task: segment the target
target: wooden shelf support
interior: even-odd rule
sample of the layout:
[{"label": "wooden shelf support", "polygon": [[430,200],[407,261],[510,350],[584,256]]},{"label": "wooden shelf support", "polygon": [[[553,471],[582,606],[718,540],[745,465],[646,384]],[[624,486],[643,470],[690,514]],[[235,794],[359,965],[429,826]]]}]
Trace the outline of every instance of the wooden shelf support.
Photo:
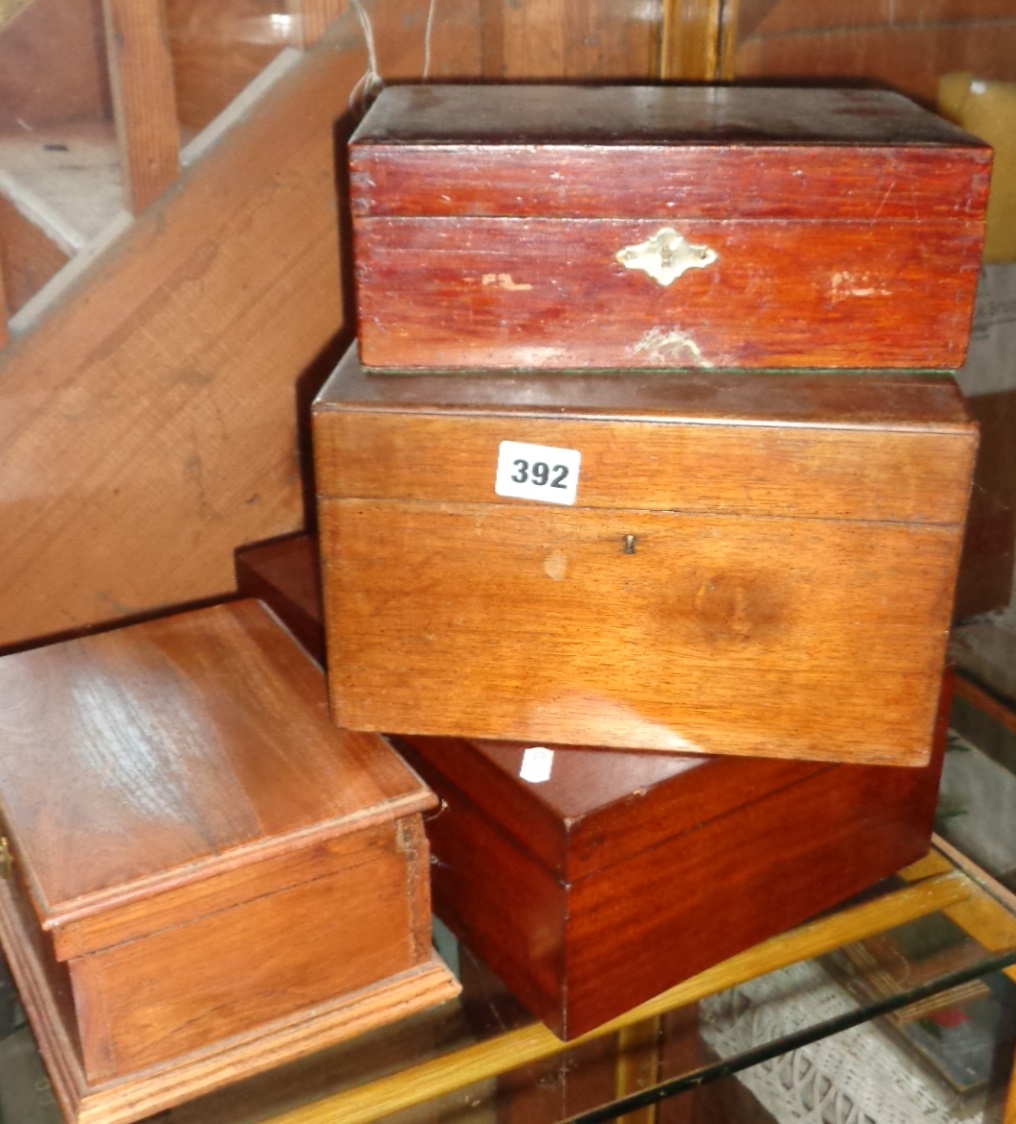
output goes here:
[{"label": "wooden shelf support", "polygon": [[169,47],[164,0],[103,0],[113,103],[124,188],[125,207],[133,214],[139,214],[165,190],[178,174],[180,144],[172,59]]}]

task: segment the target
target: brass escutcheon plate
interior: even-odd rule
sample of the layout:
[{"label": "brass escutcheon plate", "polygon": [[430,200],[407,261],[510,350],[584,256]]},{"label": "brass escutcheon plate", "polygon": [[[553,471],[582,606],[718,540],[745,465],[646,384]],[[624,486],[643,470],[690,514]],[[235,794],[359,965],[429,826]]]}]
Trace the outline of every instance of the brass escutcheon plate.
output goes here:
[{"label": "brass escutcheon plate", "polygon": [[681,234],[671,227],[664,227],[644,242],[624,247],[615,254],[615,260],[627,269],[643,271],[663,287],[667,287],[689,270],[706,268],[718,260],[718,254],[708,246],[689,243]]}]

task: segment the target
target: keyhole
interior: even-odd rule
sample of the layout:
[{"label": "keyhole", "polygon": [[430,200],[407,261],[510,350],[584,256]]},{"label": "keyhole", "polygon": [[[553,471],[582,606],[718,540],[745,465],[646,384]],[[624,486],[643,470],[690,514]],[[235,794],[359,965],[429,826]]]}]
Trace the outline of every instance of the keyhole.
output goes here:
[{"label": "keyhole", "polygon": [[623,541],[623,553],[627,555],[633,555],[635,552],[636,536],[632,534],[625,534]]}]

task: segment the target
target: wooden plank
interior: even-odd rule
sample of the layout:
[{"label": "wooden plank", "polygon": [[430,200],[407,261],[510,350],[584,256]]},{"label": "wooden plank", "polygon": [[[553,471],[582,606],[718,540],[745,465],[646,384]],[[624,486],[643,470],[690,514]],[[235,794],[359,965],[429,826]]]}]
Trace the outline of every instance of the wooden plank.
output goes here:
[{"label": "wooden plank", "polygon": [[7,310],[12,313],[21,308],[69,259],[69,255],[47,236],[41,228],[25,218],[9,200],[0,195],[0,281],[7,300]]},{"label": "wooden plank", "polygon": [[348,0],[287,0],[286,7],[291,22],[290,29],[290,44],[297,49],[305,49],[316,43],[322,36],[330,24],[341,16],[348,8]]},{"label": "wooden plank", "polygon": [[169,50],[163,0],[103,0],[115,118],[120,155],[125,204],[132,213],[140,214],[174,181],[179,169],[179,136],[171,54]]}]

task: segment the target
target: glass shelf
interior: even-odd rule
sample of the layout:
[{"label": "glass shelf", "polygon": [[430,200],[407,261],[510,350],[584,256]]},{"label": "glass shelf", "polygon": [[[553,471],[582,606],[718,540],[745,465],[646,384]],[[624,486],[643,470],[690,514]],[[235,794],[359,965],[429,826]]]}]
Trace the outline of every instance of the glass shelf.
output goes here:
[{"label": "glass shelf", "polygon": [[[866,1074],[881,1074],[880,1088],[898,1089],[926,1114],[912,1119],[997,1121],[1008,1083],[1016,1016],[1016,914],[976,877],[938,850],[926,859],[845,905],[711,969],[579,1040],[565,1045],[527,1015],[486,968],[445,934],[439,934],[443,952],[461,976],[464,991],[457,1001],[168,1111],[159,1117],[161,1124],[332,1124],[382,1120],[395,1124],[530,1124],[566,1120],[588,1124],[622,1116],[626,1124],[731,1120],[731,1097],[758,1105],[759,1120],[782,1120],[788,1096],[861,1098]],[[10,982],[0,983],[0,1124],[59,1124],[61,1117]]]}]

